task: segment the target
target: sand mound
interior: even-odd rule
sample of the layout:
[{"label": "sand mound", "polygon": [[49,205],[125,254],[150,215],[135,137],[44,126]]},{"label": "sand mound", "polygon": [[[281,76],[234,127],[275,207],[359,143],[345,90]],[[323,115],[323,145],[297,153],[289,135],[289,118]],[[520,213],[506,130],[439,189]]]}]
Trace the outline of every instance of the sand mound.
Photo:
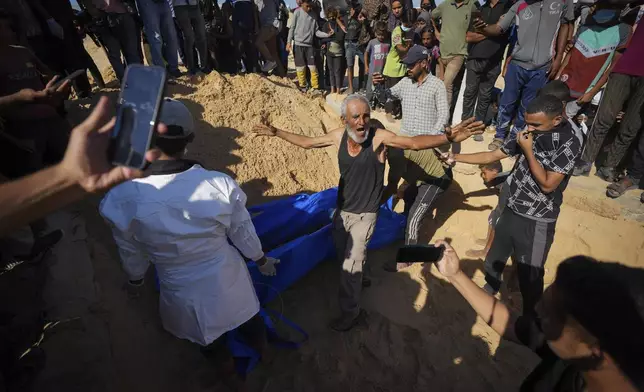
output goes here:
[{"label": "sand mound", "polygon": [[318,191],[338,185],[338,170],[334,162],[334,151],[316,150],[305,150],[291,145],[277,138],[256,137],[250,130],[264,118],[276,127],[296,133],[311,136],[321,135],[340,125],[337,117],[329,115],[325,110],[324,100],[305,95],[299,92],[290,80],[274,77],[267,78],[256,75],[226,76],[214,72],[204,78],[182,78],[174,85],[168,85],[168,94],[185,103],[191,111],[197,121],[197,137],[189,149],[188,157],[200,161],[208,168],[229,173],[236,179],[248,194],[250,203],[261,201],[263,196],[275,196],[290,195],[304,191]]}]

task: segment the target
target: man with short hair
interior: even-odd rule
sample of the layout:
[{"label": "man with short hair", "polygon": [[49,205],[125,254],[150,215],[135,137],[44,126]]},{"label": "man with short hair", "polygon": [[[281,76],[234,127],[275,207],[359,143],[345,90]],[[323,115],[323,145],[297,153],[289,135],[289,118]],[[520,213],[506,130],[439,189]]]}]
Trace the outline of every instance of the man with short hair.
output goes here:
[{"label": "man with short hair", "polygon": [[442,260],[437,263],[438,270],[456,289],[484,321],[504,339],[526,346],[536,353],[542,360],[522,383],[520,391],[580,392],[589,391],[613,391],[632,392],[644,390],[644,337],[641,332],[644,328],[644,270],[625,266],[617,263],[601,262],[585,256],[577,256],[564,260],[558,267],[554,283],[550,285],[537,305],[536,314],[517,316],[504,304],[480,288],[461,270],[458,256],[452,247],[444,240],[436,243],[445,247]]},{"label": "man with short hair", "polygon": [[[449,117],[449,106],[447,101],[445,85],[437,78],[429,73],[427,65],[429,61],[429,49],[419,45],[414,45],[401,62],[407,66],[407,77],[403,79],[394,86],[387,90],[392,96],[402,101],[402,119],[400,133],[406,136],[429,135],[438,135],[443,133]],[[383,83],[385,78],[381,75],[373,75],[373,84]]]},{"label": "man with short hair", "polygon": [[[431,15],[435,26],[439,32],[440,49],[441,55],[439,60],[444,67],[443,81],[446,87],[448,108],[451,105],[453,97],[453,83],[463,64],[465,57],[468,53],[466,38],[466,34],[471,24],[471,16],[473,11],[477,9],[475,0],[451,0],[444,1],[433,10]],[[436,25],[440,22],[440,28]]]},{"label": "man with short hair", "polygon": [[517,270],[520,288],[523,298],[523,314],[529,315],[534,313],[534,307],[541,297],[543,290],[544,266],[554,238],[556,223],[563,200],[563,193],[566,188],[576,160],[581,150],[581,142],[572,129],[571,124],[562,117],[563,105],[561,99],[550,95],[543,95],[534,99],[526,109],[527,128],[504,142],[500,149],[494,151],[469,154],[444,154],[449,162],[460,162],[480,165],[498,161],[509,156],[518,156],[517,162],[505,185],[509,193],[507,204],[496,225],[494,239],[485,261],[486,284],[485,290],[495,295],[500,289],[503,270],[510,256],[518,263]]},{"label": "man with short hair", "polygon": [[371,120],[369,103],[363,95],[355,94],[346,97],[341,106],[341,114],[345,127],[336,129],[322,136],[310,137],[287,132],[266,124],[258,125],[252,130],[260,136],[277,137],[302,148],[321,148],[334,145],[338,148],[338,159],[341,177],[338,191],[337,208],[333,218],[333,230],[338,256],[342,261],[342,274],[340,280],[339,302],[342,315],[331,323],[331,328],[338,331],[347,331],[363,321],[366,316],[359,303],[362,286],[370,283],[367,277],[363,278],[363,269],[365,265],[367,245],[374,231],[377,215],[383,196],[386,147],[419,150],[440,146],[454,141],[458,142],[464,140],[471,135],[482,131],[482,123],[465,122],[456,126],[447,134],[407,137],[399,136],[382,128],[379,122]]},{"label": "man with short hair", "polygon": [[248,269],[241,254],[257,263],[260,272],[265,275],[275,275],[277,260],[266,256],[245,205],[246,195],[232,178],[222,173],[205,169],[196,162],[184,159],[185,148],[194,138],[195,125],[191,114],[185,105],[178,101],[166,97],[161,107],[159,121],[167,125],[167,133],[156,135],[155,145],[160,151],[160,158],[148,166],[146,178],[129,181],[114,188],[101,200],[100,213],[111,226],[124,269],[128,276],[128,294],[134,297],[139,296],[149,264],[154,263],[160,284],[159,309],[164,328],[178,338],[188,340],[200,346],[203,354],[216,365],[225,383],[237,389],[244,383],[235,372],[233,357],[226,346],[226,334],[237,327],[250,344],[261,352],[266,349],[266,333],[259,311],[259,304]]},{"label": "man with short hair", "polygon": [[505,86],[499,107],[496,133],[494,140],[489,146],[489,150],[495,150],[503,144],[512,121],[516,117],[511,133],[513,135],[525,126],[524,116],[525,108],[535,97],[538,90],[545,85],[549,77],[554,79],[561,66],[569,31],[575,19],[573,0],[539,0],[535,1],[519,0],[494,24],[489,24],[480,19],[473,21],[476,31],[486,36],[498,36],[507,33],[512,26],[516,25],[517,38],[505,76]]}]

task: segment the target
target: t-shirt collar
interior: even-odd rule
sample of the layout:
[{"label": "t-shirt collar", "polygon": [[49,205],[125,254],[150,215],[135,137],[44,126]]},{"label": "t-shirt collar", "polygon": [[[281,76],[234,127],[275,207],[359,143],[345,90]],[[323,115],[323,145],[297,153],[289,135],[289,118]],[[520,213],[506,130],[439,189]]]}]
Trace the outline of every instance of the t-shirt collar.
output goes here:
[{"label": "t-shirt collar", "polygon": [[176,160],[158,160],[151,163],[150,164],[145,171],[146,174],[151,175],[160,175],[175,174],[180,173],[186,171],[195,165],[199,165],[201,166],[199,162],[191,160],[183,159],[178,159]]},{"label": "t-shirt collar", "polygon": [[[470,0],[463,0],[463,1],[461,6],[465,6],[468,5]],[[450,5],[451,4],[455,6],[456,6],[456,1],[451,1]]]}]

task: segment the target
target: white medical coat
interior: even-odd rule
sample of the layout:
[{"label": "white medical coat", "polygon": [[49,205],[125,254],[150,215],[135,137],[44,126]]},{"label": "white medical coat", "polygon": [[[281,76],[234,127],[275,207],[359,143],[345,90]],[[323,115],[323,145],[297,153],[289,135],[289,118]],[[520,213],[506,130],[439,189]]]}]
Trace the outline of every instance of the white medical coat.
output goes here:
[{"label": "white medical coat", "polygon": [[[249,259],[258,260],[264,255],[249,214],[245,207],[246,196],[233,179],[222,173],[206,170],[197,164],[187,164],[185,171],[157,175],[126,182],[114,188],[105,196],[100,205],[100,213],[112,227],[113,236],[118,246],[123,267],[131,280],[143,279],[150,262],[156,266],[160,284],[160,314],[164,328],[176,336],[205,346],[225,333],[241,325],[258,313],[259,303],[245,262],[237,248]],[[228,243],[228,237],[233,242],[235,248]]]}]

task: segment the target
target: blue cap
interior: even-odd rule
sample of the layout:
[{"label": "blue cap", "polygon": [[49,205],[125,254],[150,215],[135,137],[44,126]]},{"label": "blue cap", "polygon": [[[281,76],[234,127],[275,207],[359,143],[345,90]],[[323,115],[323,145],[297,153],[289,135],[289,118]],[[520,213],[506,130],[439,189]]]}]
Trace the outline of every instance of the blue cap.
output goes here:
[{"label": "blue cap", "polygon": [[422,60],[427,60],[429,56],[429,51],[426,47],[419,45],[415,45],[410,48],[405,57],[401,62],[407,66],[411,66]]}]

